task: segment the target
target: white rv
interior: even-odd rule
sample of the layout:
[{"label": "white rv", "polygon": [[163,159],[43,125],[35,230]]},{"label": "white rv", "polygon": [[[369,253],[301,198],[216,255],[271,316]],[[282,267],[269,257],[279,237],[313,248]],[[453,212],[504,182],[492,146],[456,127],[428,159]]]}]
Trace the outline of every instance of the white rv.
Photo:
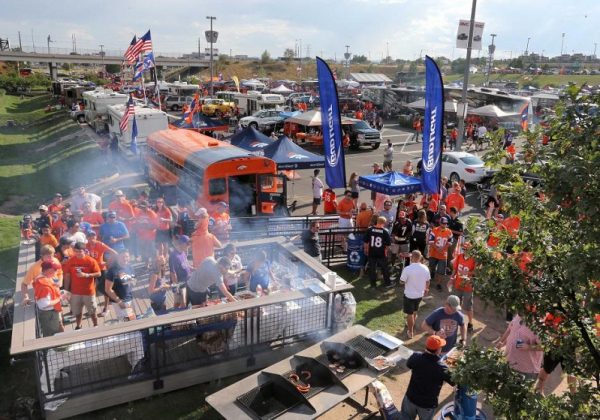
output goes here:
[{"label": "white rv", "polygon": [[169,91],[169,95],[184,96],[193,96],[200,91],[200,87],[197,85],[189,84],[186,82],[182,82],[176,81],[168,85]]},{"label": "white rv", "polygon": [[238,93],[234,94],[234,99],[239,109],[240,115],[245,116],[251,115],[257,111],[263,110],[282,109],[285,103],[285,98],[279,94],[263,94],[258,92],[250,91],[244,94]]},{"label": "white rv", "polygon": [[84,108],[85,121],[97,132],[107,130],[108,126],[107,122],[108,118],[108,105],[114,105],[125,104],[128,99],[128,95],[117,93],[109,89],[98,88],[92,91],[83,92]]},{"label": "white rv", "polygon": [[[167,114],[163,111],[157,109],[144,106],[135,105],[134,109],[136,122],[138,133],[136,141],[138,145],[144,145],[146,142],[146,137],[150,134],[157,131],[168,129],[168,121]],[[122,105],[112,105],[108,107],[108,120],[109,134],[111,138],[117,138],[121,148],[128,148],[132,139],[132,134],[133,118],[130,117],[127,128],[122,134],[119,127],[127,105]]]}]

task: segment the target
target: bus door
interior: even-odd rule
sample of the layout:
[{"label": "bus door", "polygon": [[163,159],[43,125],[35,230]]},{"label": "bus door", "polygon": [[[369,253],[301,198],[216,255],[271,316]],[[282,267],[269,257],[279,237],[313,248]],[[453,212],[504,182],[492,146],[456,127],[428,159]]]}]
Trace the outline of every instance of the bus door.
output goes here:
[{"label": "bus door", "polygon": [[258,177],[258,185],[259,189],[258,200],[258,210],[260,214],[288,216],[287,203],[287,189],[286,178],[284,175],[264,174],[260,174]]},{"label": "bus door", "polygon": [[256,214],[257,195],[256,186],[256,174],[248,174],[244,175],[232,176],[228,177],[229,205],[230,215],[233,217],[246,217]]}]

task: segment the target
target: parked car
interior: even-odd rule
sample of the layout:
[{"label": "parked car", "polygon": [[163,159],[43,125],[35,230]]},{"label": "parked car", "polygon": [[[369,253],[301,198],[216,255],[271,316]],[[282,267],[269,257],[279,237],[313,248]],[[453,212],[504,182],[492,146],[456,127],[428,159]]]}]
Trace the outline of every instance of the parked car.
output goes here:
[{"label": "parked car", "polygon": [[222,99],[206,99],[202,106],[202,113],[209,116],[215,116],[219,117],[223,115],[232,113],[234,111],[236,106],[234,102],[227,102]]},{"label": "parked car", "polygon": [[353,125],[343,127],[347,131],[350,138],[350,148],[356,150],[365,145],[371,146],[373,150],[378,149],[381,143],[381,133],[377,130],[373,128],[366,122],[362,120],[354,120]]},{"label": "parked car", "polygon": [[274,110],[260,110],[249,116],[241,118],[240,121],[241,126],[245,128],[252,125],[255,129],[262,129],[268,126],[275,125],[283,121],[283,117],[280,116],[280,111]]},{"label": "parked car", "polygon": [[[476,155],[466,152],[449,151],[442,153],[442,175],[448,178],[450,182],[457,182],[462,179],[468,184],[473,184],[480,183],[486,177],[490,176],[492,173],[491,169],[485,167],[485,163]],[[416,165],[419,174],[423,165],[420,158],[419,158]]]},{"label": "parked car", "polygon": [[178,111],[182,109],[185,104],[189,104],[192,102],[193,98],[189,96],[167,96],[164,101],[166,109],[173,111]]}]

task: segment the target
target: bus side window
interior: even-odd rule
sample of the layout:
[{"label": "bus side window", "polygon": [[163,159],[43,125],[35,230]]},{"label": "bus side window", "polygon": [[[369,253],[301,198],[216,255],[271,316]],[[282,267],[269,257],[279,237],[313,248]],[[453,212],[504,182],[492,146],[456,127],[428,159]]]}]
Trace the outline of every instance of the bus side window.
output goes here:
[{"label": "bus side window", "polygon": [[218,178],[214,179],[210,179],[208,184],[209,190],[209,194],[210,196],[221,195],[226,193],[226,182],[225,178]]}]

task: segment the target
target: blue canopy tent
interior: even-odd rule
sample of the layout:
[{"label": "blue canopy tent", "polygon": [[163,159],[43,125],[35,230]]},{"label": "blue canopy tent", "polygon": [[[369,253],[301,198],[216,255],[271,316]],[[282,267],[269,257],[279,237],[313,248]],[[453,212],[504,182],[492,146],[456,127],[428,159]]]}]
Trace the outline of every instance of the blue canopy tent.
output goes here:
[{"label": "blue canopy tent", "polygon": [[230,143],[233,145],[248,151],[253,154],[262,156],[264,153],[264,148],[276,142],[274,140],[252,127],[248,127],[230,138]]},{"label": "blue canopy tent", "polygon": [[265,158],[266,156],[276,162],[278,170],[294,170],[316,168],[323,168],[325,164],[324,156],[309,152],[296,144],[286,136],[281,136],[279,139],[263,149]]},{"label": "blue canopy tent", "polygon": [[388,195],[397,195],[415,193],[421,191],[421,179],[416,177],[410,176],[397,172],[388,172],[381,174],[375,174],[363,176],[359,176],[359,186],[363,187],[376,192]]},{"label": "blue canopy tent", "polygon": [[193,116],[191,124],[187,122],[185,118],[182,118],[174,122],[173,125],[179,128],[188,129],[196,131],[202,133],[202,132],[223,131],[228,131],[229,127],[226,123],[218,120],[214,120],[204,115],[196,112]]}]

